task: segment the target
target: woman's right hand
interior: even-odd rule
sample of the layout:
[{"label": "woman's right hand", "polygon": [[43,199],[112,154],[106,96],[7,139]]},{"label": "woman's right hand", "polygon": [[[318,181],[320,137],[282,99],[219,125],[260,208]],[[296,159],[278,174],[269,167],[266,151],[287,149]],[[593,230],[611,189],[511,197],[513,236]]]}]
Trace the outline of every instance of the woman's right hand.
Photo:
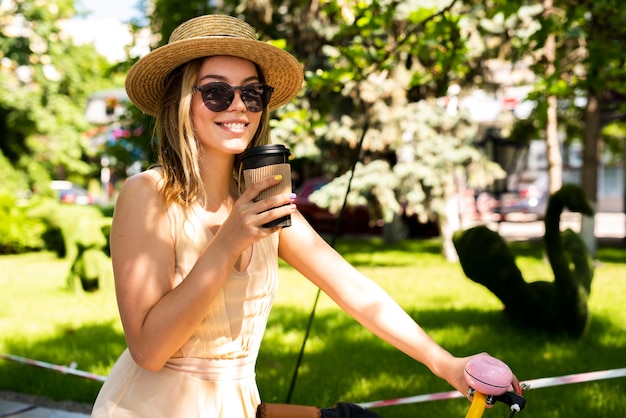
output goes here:
[{"label": "woman's right hand", "polygon": [[283,176],[277,176],[269,177],[247,188],[235,202],[228,217],[221,226],[216,236],[230,243],[235,254],[239,254],[255,242],[281,229],[281,226],[269,227],[262,226],[269,222],[295,212],[296,207],[293,194],[287,193],[269,197],[256,201],[255,200],[262,191],[280,183]]}]

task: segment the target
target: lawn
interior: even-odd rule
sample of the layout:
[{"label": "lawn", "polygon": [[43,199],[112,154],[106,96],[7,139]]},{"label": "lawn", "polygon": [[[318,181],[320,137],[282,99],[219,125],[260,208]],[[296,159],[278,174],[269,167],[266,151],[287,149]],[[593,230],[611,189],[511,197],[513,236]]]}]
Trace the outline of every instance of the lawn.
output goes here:
[{"label": "lawn", "polygon": [[[593,318],[588,331],[579,341],[510,328],[501,315],[499,302],[489,291],[465,278],[458,264],[447,262],[441,257],[437,240],[417,240],[389,246],[375,240],[339,241],[337,247],[352,263],[379,283],[440,343],[458,356],[486,351],[505,360],[522,380],[626,367],[626,248],[600,248],[590,303]],[[80,370],[106,375],[125,344],[117,312],[112,284],[110,280],[95,294],[73,293],[64,289],[69,262],[57,259],[50,253],[0,257],[0,352],[65,365],[74,362]],[[370,334],[322,295],[319,302],[292,399],[293,403],[331,407],[336,401],[367,402],[452,390],[446,383],[432,376],[428,370]],[[281,265],[281,283],[258,362],[257,376],[263,400],[270,402],[284,402],[317,290],[287,265]],[[529,404],[519,417],[626,417],[626,377],[599,381],[531,390],[524,394]],[[43,395],[57,400],[68,399],[89,403],[93,401],[102,383],[12,362],[0,360],[0,389]],[[376,408],[382,417],[460,417],[465,415],[469,403],[461,399]],[[551,274],[539,243],[517,243],[512,246],[527,280],[549,279]],[[498,405],[484,416],[508,417],[505,406]]]}]

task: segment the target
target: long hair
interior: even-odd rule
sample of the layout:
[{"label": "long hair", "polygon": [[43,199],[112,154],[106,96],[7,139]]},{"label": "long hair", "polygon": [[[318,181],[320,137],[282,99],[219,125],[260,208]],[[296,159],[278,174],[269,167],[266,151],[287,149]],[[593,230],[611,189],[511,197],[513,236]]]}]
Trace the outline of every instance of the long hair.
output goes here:
[{"label": "long hair", "polygon": [[[165,80],[165,88],[159,111],[156,118],[155,133],[158,140],[158,160],[163,172],[163,191],[167,205],[174,203],[188,209],[199,199],[203,199],[204,190],[200,173],[199,142],[195,136],[191,112],[191,101],[194,87],[198,73],[205,58],[200,58],[182,65],[170,73]],[[259,126],[248,147],[256,146],[270,143],[269,111],[266,107],[262,113]],[[239,159],[235,158],[233,169],[233,176],[237,181],[239,168]],[[264,76],[256,65],[259,79],[264,83]]]}]

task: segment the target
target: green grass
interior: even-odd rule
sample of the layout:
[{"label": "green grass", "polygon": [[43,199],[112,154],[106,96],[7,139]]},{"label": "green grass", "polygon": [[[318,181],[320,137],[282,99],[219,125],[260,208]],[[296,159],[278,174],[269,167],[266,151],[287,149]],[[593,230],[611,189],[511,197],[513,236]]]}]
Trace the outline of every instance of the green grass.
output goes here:
[{"label": "green grass", "polygon": [[[500,303],[489,291],[465,278],[458,264],[448,263],[441,257],[437,240],[412,241],[390,246],[374,241],[340,241],[337,247],[352,263],[379,283],[440,343],[458,356],[486,351],[505,360],[522,380],[626,367],[626,247],[598,248],[600,266],[596,270],[590,303],[593,318],[588,331],[579,341],[510,328],[500,314]],[[64,290],[68,262],[45,253],[0,257],[0,351],[57,364],[76,362],[79,369],[105,375],[125,346],[111,281],[95,294],[71,293]],[[428,370],[369,333],[322,295],[320,299],[292,400],[299,404],[330,406],[338,401],[365,402],[452,390],[447,384],[431,375]],[[258,362],[257,377],[263,400],[270,402],[284,402],[317,290],[291,268],[281,264],[281,283]],[[531,390],[524,395],[529,403],[519,417],[626,417],[626,377],[607,380]],[[92,403],[102,383],[0,359],[0,390],[11,390]],[[385,417],[463,417],[469,404],[463,399],[379,408],[375,411]],[[551,274],[539,243],[517,243],[512,246],[527,280],[549,279]],[[509,415],[503,405],[497,405],[486,417],[504,417]]]}]

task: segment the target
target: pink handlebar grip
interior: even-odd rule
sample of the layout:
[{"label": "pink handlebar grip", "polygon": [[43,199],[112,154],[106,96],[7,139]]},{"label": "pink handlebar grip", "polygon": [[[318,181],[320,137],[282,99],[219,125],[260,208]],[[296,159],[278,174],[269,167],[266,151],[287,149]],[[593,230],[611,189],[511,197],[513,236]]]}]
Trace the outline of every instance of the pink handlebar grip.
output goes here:
[{"label": "pink handlebar grip", "polygon": [[505,393],[511,385],[512,377],[512,372],[508,366],[503,362],[495,358],[488,355],[481,355],[473,358],[468,361],[465,367],[465,378],[470,387],[478,392],[488,395],[496,396]]}]

